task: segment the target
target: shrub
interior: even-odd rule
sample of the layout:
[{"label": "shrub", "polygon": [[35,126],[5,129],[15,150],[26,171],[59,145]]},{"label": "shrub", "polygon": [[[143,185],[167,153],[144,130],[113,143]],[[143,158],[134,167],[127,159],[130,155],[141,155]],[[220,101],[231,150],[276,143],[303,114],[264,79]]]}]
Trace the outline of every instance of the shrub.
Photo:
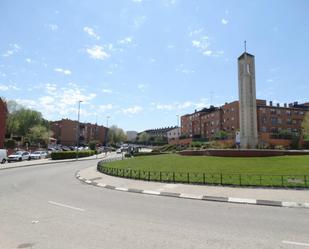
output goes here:
[{"label": "shrub", "polygon": [[95,154],[95,151],[91,150],[86,150],[84,151],[77,151],[79,152],[73,151],[68,151],[52,152],[51,155],[52,160],[70,159],[76,158],[78,153],[78,158],[91,156]]}]

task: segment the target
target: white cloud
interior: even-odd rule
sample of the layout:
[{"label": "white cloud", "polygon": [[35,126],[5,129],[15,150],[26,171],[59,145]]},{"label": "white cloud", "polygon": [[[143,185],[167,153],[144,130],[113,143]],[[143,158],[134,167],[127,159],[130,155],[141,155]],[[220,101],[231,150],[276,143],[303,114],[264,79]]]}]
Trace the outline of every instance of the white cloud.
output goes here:
[{"label": "white cloud", "polygon": [[229,23],[229,21],[223,18],[221,21],[221,23],[225,25]]},{"label": "white cloud", "polygon": [[4,91],[15,90],[22,90],[14,84],[10,83],[8,85],[0,84],[0,91]]},{"label": "white cloud", "polygon": [[49,24],[48,27],[51,31],[57,31],[59,27],[57,26],[59,25],[53,24]]},{"label": "white cloud", "polygon": [[185,65],[181,64],[176,68],[176,72],[180,72],[186,74],[190,74],[196,72],[194,70],[190,69],[184,68],[184,66]]},{"label": "white cloud", "polygon": [[141,3],[143,1],[141,0],[132,0],[132,2],[137,3]]},{"label": "white cloud", "polygon": [[5,85],[0,84],[0,89],[1,91],[5,91],[9,90],[9,87]]},{"label": "white cloud", "polygon": [[29,63],[33,62],[32,61],[30,58],[26,58],[25,61]]},{"label": "white cloud", "polygon": [[70,70],[66,69],[58,68],[54,68],[54,71],[57,72],[67,75],[71,75],[72,72]]},{"label": "white cloud", "polygon": [[136,87],[143,92],[148,86],[147,84],[140,84]]},{"label": "white cloud", "polygon": [[199,39],[192,40],[192,46],[195,48],[204,55],[207,56],[215,57],[219,57],[223,56],[224,52],[225,51],[220,50],[218,51],[214,51],[209,48],[211,44],[210,44],[208,36],[203,36]]},{"label": "white cloud", "polygon": [[119,44],[128,44],[132,43],[133,39],[132,37],[126,37],[123,39],[118,41]]},{"label": "white cloud", "polygon": [[209,46],[210,45],[208,36],[203,36],[198,40],[193,40],[192,42],[192,46],[202,51],[206,50]]},{"label": "white cloud", "polygon": [[177,102],[167,104],[155,103],[151,103],[151,105],[155,107],[155,109],[162,111],[173,111],[177,110],[179,111],[187,109],[200,109],[206,107],[208,103],[207,104],[207,99],[203,99],[205,98],[201,99],[197,102],[190,101],[186,101],[181,103]]},{"label": "white cloud", "polygon": [[169,7],[174,5],[178,2],[175,0],[163,0],[163,4],[165,7]]},{"label": "white cloud", "polygon": [[3,54],[1,55],[4,57],[9,57],[13,55],[18,52],[20,52],[18,51],[22,48],[17,44],[11,44],[9,45],[10,49],[9,49]]},{"label": "white cloud", "polygon": [[105,93],[111,93],[114,92],[110,89],[102,89],[102,92]]},{"label": "white cloud", "polygon": [[[101,60],[104,60],[109,58],[110,57],[110,53],[109,55],[108,53],[104,51],[102,46],[95,45],[91,48],[87,48],[86,51],[89,54],[90,58]],[[108,48],[112,49],[112,44],[109,44]]]},{"label": "white cloud", "polygon": [[105,111],[113,109],[113,105],[111,104],[107,104],[105,105],[100,105],[99,107],[100,111],[104,112]]},{"label": "white cloud", "polygon": [[136,114],[140,113],[143,109],[141,106],[135,106],[131,107],[122,109],[122,112],[125,114]]},{"label": "white cloud", "polygon": [[202,28],[198,29],[197,29],[190,32],[189,35],[191,37],[195,35],[200,34],[202,32],[203,32],[204,29]]},{"label": "white cloud", "polygon": [[94,39],[100,40],[100,36],[91,28],[89,27],[85,27],[83,28],[84,32],[85,32],[90,36],[96,38]]},{"label": "white cloud", "polygon": [[140,28],[145,22],[146,20],[146,16],[139,16],[135,18],[134,17],[133,23],[133,27],[136,29]]}]

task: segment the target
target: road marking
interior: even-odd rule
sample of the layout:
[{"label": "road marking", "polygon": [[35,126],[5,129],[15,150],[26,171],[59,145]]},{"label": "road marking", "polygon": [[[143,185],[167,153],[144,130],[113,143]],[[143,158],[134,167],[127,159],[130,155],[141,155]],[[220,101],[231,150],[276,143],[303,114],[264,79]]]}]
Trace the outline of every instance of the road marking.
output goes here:
[{"label": "road marking", "polygon": [[81,212],[85,211],[84,209],[68,205],[52,201],[48,201],[48,203],[59,206],[68,208],[79,211],[83,211]]},{"label": "road marking", "polygon": [[202,198],[202,196],[198,196],[186,194],[180,194],[181,199],[182,198],[193,199],[197,199],[201,200]]},{"label": "road marking", "polygon": [[117,187],[116,186],[115,190],[124,191],[128,191],[128,189],[127,188]]},{"label": "road marking", "polygon": [[231,197],[227,200],[230,202],[237,203],[245,203],[252,204],[256,204],[256,200],[255,199],[239,198],[235,198]]},{"label": "road marking", "polygon": [[282,241],[282,243],[287,244],[295,245],[309,247],[309,243],[296,242],[290,241]]},{"label": "road marking", "polygon": [[145,190],[141,192],[145,194],[156,195],[160,195],[160,192],[148,190]]}]

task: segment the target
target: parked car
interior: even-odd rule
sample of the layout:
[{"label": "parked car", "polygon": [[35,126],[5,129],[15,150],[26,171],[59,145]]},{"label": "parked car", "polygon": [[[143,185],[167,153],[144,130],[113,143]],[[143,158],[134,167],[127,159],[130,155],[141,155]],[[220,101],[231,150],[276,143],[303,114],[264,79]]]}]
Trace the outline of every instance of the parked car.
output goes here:
[{"label": "parked car", "polygon": [[34,152],[30,154],[30,158],[33,159],[41,159],[46,158],[47,154],[45,151],[34,151]]},{"label": "parked car", "polygon": [[7,150],[3,149],[0,149],[0,163],[3,164],[7,161]]},{"label": "parked car", "polygon": [[10,163],[12,161],[17,161],[30,160],[30,153],[26,151],[18,151],[8,156],[8,162]]}]

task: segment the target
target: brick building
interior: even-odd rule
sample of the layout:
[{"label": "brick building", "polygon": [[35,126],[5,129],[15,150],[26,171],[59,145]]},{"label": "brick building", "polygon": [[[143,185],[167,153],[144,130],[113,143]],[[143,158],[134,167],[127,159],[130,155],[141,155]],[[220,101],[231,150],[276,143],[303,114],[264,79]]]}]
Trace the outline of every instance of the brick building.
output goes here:
[{"label": "brick building", "polygon": [[[265,100],[256,100],[257,110],[257,121],[259,140],[259,144],[288,145],[290,141],[282,141],[285,140],[290,140],[293,135],[299,135],[301,131],[301,124],[305,114],[309,109],[309,103],[299,104],[296,102],[289,104],[285,104],[281,107],[279,104],[273,105],[271,100],[268,105]],[[228,139],[235,139],[236,130],[238,132],[240,128],[239,119],[239,101],[235,101],[230,103],[226,103],[220,107],[215,107],[205,108],[190,114],[187,114],[181,117],[181,131],[182,135],[191,138],[203,138],[207,140],[213,139],[219,131],[224,131],[228,133]]]},{"label": "brick building", "polygon": [[6,104],[7,103],[0,98],[0,148],[4,148],[4,144],[6,129],[6,121],[8,112]]},{"label": "brick building", "polygon": [[[78,123],[79,122],[67,119],[61,119],[63,120],[51,122],[51,129],[53,132],[53,138],[57,139],[58,143],[67,146],[76,145],[77,141],[77,133]],[[80,129],[79,140],[79,144],[82,145],[88,144],[91,140],[96,140],[100,142],[100,144],[105,144],[106,140],[107,128],[96,124],[86,123],[79,123],[80,126],[79,131]]]}]

